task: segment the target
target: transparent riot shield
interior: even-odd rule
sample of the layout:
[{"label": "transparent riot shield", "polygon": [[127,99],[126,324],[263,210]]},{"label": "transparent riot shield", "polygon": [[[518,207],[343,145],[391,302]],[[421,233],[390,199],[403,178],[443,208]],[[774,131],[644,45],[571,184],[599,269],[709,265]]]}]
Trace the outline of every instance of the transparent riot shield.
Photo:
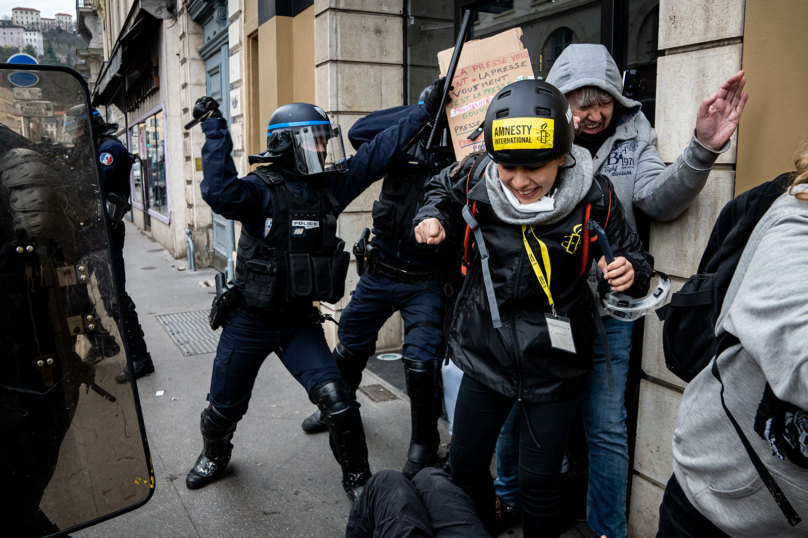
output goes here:
[{"label": "transparent riot shield", "polygon": [[126,366],[127,356],[118,321],[120,317],[110,261],[107,226],[102,209],[97,162],[90,121],[86,114],[71,126],[71,136],[65,137],[65,112],[79,105],[90,106],[87,85],[77,72],[64,68],[0,64],[0,536],[27,537],[55,536],[97,523],[143,505],[153,494],[154,478],[135,384],[116,384],[112,378]]}]

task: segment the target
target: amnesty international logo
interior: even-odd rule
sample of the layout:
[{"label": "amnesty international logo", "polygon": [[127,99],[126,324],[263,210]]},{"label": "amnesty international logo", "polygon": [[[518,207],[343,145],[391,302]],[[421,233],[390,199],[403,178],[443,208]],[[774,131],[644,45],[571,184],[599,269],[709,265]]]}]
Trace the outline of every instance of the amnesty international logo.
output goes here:
[{"label": "amnesty international logo", "polygon": [[573,233],[565,237],[561,245],[569,254],[575,254],[581,242],[581,237],[580,233],[584,225],[580,224],[573,227]]}]

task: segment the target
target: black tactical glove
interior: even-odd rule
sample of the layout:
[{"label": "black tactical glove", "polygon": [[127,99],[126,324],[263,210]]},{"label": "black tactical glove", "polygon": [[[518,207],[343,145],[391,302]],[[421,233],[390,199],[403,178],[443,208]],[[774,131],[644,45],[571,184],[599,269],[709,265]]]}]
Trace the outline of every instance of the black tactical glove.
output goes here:
[{"label": "black tactical glove", "polygon": [[218,102],[213,98],[209,96],[203,96],[196,101],[192,113],[193,119],[198,120],[207,119],[213,117],[222,117]]},{"label": "black tactical glove", "polygon": [[[445,81],[445,77],[441,77],[435,81],[429,89],[424,101],[424,107],[429,114],[434,118],[438,113],[445,102],[441,102],[443,88]],[[448,94],[447,96],[447,102],[448,100]]]}]

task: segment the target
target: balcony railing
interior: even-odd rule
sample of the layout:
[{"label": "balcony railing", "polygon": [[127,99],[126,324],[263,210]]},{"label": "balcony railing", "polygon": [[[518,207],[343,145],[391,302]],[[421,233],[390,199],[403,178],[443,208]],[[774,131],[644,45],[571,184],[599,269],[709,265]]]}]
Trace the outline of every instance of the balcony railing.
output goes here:
[{"label": "balcony railing", "polygon": [[77,2],[77,8],[95,8],[96,6],[97,0],[76,0]]}]

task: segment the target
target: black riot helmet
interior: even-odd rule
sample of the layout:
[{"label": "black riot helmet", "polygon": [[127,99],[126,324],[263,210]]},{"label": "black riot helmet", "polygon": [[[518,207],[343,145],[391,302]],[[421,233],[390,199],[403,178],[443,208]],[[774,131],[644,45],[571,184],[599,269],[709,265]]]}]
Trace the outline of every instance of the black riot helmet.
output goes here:
[{"label": "black riot helmet", "polygon": [[500,164],[515,166],[534,166],[544,164],[559,158],[570,152],[574,138],[574,125],[572,113],[566,98],[557,87],[545,82],[537,80],[521,80],[513,83],[500,90],[488,106],[484,126],[485,146],[493,161]]},{"label": "black riot helmet", "polygon": [[[438,153],[441,154],[448,152],[453,152],[453,148],[448,125],[445,114],[438,114],[438,125],[435,137],[431,149],[432,154]],[[418,105],[423,106],[426,102],[432,92],[441,90],[432,83],[423,89],[419,96]],[[422,131],[420,141],[420,146],[425,146],[427,140],[431,131],[431,127]]]},{"label": "black riot helmet", "polygon": [[[89,137],[89,126],[87,108],[85,105],[78,105],[71,108],[65,112],[63,127],[63,143],[75,144],[84,137]],[[92,123],[96,136],[107,136],[112,134],[118,130],[118,123],[107,123],[102,116],[95,108],[91,108],[89,119]]]},{"label": "black riot helmet", "polygon": [[325,111],[315,105],[303,103],[291,103],[278,108],[270,118],[267,135],[267,150],[259,155],[249,157],[251,162],[271,162],[284,161],[291,164],[295,172],[305,176],[309,176],[325,172],[328,164],[336,171],[347,171],[345,152],[340,127],[332,125]]}]

